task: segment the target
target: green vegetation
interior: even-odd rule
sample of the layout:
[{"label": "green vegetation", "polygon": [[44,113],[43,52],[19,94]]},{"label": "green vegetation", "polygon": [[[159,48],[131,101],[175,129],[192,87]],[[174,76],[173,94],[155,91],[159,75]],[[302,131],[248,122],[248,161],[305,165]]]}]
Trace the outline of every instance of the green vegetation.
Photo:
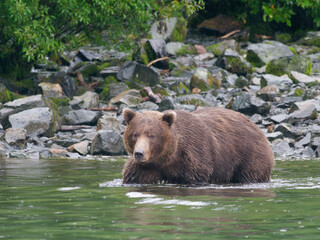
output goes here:
[{"label": "green vegetation", "polygon": [[163,1],[153,0],[140,0],[132,1],[126,0],[122,1],[112,0],[107,1],[97,0],[88,1],[84,0],[75,1],[57,0],[50,1],[46,0],[41,1],[37,0],[32,1],[16,0],[4,0],[0,2],[0,62],[7,62],[0,66],[0,73],[15,71],[22,62],[31,62],[43,59],[47,56],[57,56],[67,47],[78,47],[92,42],[109,47],[114,46],[120,50],[125,50],[132,49],[143,35],[148,32],[151,22],[169,17],[175,16],[181,18],[192,15],[198,10],[203,8],[204,0]]}]

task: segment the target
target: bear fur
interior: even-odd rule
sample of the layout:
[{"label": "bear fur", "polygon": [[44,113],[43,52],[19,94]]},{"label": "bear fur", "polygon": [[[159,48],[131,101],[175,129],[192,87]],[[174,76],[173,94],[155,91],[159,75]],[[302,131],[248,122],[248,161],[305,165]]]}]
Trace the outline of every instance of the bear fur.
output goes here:
[{"label": "bear fur", "polygon": [[163,182],[177,184],[198,184],[247,183],[268,182],[274,165],[274,156],[268,141],[263,132],[243,114],[231,110],[219,108],[208,108],[197,110],[191,113],[179,110],[169,110],[162,113],[155,111],[135,112],[128,108],[123,110],[123,118],[127,125],[124,135],[124,142],[126,149],[130,156],[123,169],[123,183],[133,183],[150,184]]}]

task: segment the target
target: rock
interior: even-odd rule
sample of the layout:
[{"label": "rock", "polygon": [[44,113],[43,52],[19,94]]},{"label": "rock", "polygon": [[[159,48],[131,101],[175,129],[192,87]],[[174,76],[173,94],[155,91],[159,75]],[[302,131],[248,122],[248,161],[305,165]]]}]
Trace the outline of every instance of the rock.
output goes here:
[{"label": "rock", "polygon": [[150,34],[152,39],[162,39],[168,42],[169,41],[183,41],[186,35],[186,27],[181,24],[176,17],[171,18],[160,21],[158,21],[151,25]]},{"label": "rock", "polygon": [[207,107],[213,106],[213,103],[209,101],[200,95],[198,94],[188,94],[190,95],[186,95],[180,96],[176,98],[176,102],[180,104],[184,104],[196,106]]},{"label": "rock", "polygon": [[270,105],[261,99],[256,97],[251,93],[245,92],[241,92],[241,94],[236,97],[235,98],[232,103],[231,108],[233,110],[238,111],[242,113],[252,115],[256,113],[263,115],[267,114],[268,113],[270,109]]},{"label": "rock", "polygon": [[235,51],[237,50],[238,46],[237,42],[233,39],[229,40],[225,40],[221,42],[217,43],[213,45],[210,45],[206,46],[206,50],[209,52],[212,52],[214,55],[219,56],[223,55],[225,53],[226,49],[229,49]]},{"label": "rock", "polygon": [[13,129],[14,128],[24,128],[27,132],[27,136],[38,136],[42,135],[50,137],[57,131],[58,127],[55,121],[56,120],[53,115],[52,111],[46,107],[40,108],[35,108],[19,112],[20,113],[13,114],[9,116],[9,121]]},{"label": "rock", "polygon": [[198,88],[202,91],[206,91],[212,89],[213,87],[218,88],[220,87],[221,83],[219,80],[215,79],[208,69],[201,67],[199,68],[197,68],[194,74],[191,79],[190,84],[190,89],[197,88]]},{"label": "rock", "polygon": [[241,75],[247,75],[247,74],[252,72],[252,68],[250,63],[249,63],[240,55],[237,52],[230,49],[226,49],[223,55],[219,57],[216,63],[216,65],[220,67],[225,69],[230,72]]},{"label": "rock", "polygon": [[206,52],[207,53],[203,53],[198,55],[194,57],[194,60],[202,62],[203,61],[204,61],[214,58],[214,55],[212,53]]},{"label": "rock", "polygon": [[159,73],[158,73],[151,68],[144,65],[129,61],[124,64],[124,65],[120,70],[117,75],[117,79],[121,81],[127,82],[134,85],[139,87],[144,86],[149,86],[151,87],[155,86],[160,83],[160,77]]},{"label": "rock", "polygon": [[262,88],[266,86],[274,85],[278,87],[279,89],[279,90],[283,91],[287,90],[291,87],[293,83],[291,79],[287,76],[284,76],[280,77],[269,74],[263,74],[260,83]]},{"label": "rock", "polygon": [[302,83],[307,84],[316,82],[316,79],[305,74],[299,72],[293,71],[290,72],[290,77],[292,78],[295,83]]},{"label": "rock", "polygon": [[319,149],[320,145],[320,137],[314,137],[312,140],[312,147],[317,148],[318,148],[318,153],[320,153]]},{"label": "rock", "polygon": [[113,116],[108,115],[104,115],[98,120],[97,127],[96,131],[102,130],[106,130],[115,131],[119,133],[123,132],[122,126],[121,125],[117,118]]},{"label": "rock", "polygon": [[143,110],[156,111],[160,108],[159,107],[157,104],[150,101],[145,101],[147,102],[142,102],[140,103],[136,106],[138,110]]},{"label": "rock", "polygon": [[311,134],[309,131],[306,136],[301,139],[297,142],[296,141],[295,146],[296,148],[303,147],[304,147],[310,144],[311,140]]},{"label": "rock", "polygon": [[123,92],[117,96],[111,99],[108,105],[110,107],[120,107],[121,104],[124,104],[129,107],[133,107],[140,103],[141,101],[141,96],[138,90],[133,89],[131,90],[130,90]]},{"label": "rock", "polygon": [[97,122],[99,118],[101,113],[98,111],[93,111],[81,109],[79,110],[74,110],[69,112],[62,117],[62,124],[71,125],[79,125],[84,124],[93,125],[97,124]]},{"label": "rock", "polygon": [[110,66],[112,67],[107,67],[103,69],[99,72],[98,77],[106,78],[110,76],[116,77],[116,76],[120,70],[120,66]]},{"label": "rock", "polygon": [[80,50],[79,50],[76,56],[77,57],[78,57],[83,61],[101,61],[103,58],[104,57],[100,54],[93,51],[82,49]]},{"label": "rock", "polygon": [[277,114],[279,115],[274,115],[270,117],[270,121],[271,120],[276,123],[280,123],[285,121],[288,117],[288,115],[286,114]]},{"label": "rock", "polygon": [[122,137],[120,133],[115,131],[105,130],[98,130],[96,136],[92,142],[91,147],[91,154],[94,155],[102,154],[109,155],[123,155],[125,152]]},{"label": "rock", "polygon": [[52,156],[55,157],[63,157],[67,156],[68,151],[66,149],[62,149],[50,148],[49,150]]},{"label": "rock", "polygon": [[275,132],[279,132],[278,131],[282,133],[284,137],[291,138],[295,137],[295,135],[292,130],[292,126],[288,124],[284,123],[280,123],[282,124],[277,125],[274,130]]},{"label": "rock", "polygon": [[[164,40],[160,39],[149,39],[144,45],[144,49],[146,53],[148,59],[147,62],[148,63],[154,60],[168,56],[168,53],[166,48],[166,44]],[[159,61],[153,64],[154,67],[161,69],[169,69],[169,63],[167,59],[161,61]]]},{"label": "rock", "polygon": [[17,146],[22,149],[23,148],[25,147],[26,143],[26,136],[27,132],[26,129],[22,128],[7,128],[5,132],[5,140],[8,144]]},{"label": "rock", "polygon": [[272,74],[278,76],[280,76],[286,74],[290,74],[291,71],[294,71],[302,73],[309,75],[311,74],[312,61],[307,57],[299,55],[294,55],[287,57],[283,57],[269,61],[266,68],[266,73],[268,74]]},{"label": "rock", "polygon": [[277,139],[283,139],[283,134],[280,132],[273,132],[271,133],[267,133],[266,136],[270,142],[271,142]]},{"label": "rock", "polygon": [[286,97],[281,97],[279,103],[278,101],[277,107],[282,108],[291,108],[295,103],[300,102],[302,101],[302,97],[296,97],[292,96],[290,97],[284,96]]},{"label": "rock", "polygon": [[76,88],[75,82],[73,78],[67,75],[66,72],[61,71],[51,75],[50,80],[50,82],[54,83],[58,83],[60,84],[64,95],[68,97],[70,99],[72,99],[74,94],[75,94]]},{"label": "rock", "polygon": [[18,99],[4,104],[4,108],[9,108],[14,109],[18,111],[21,111],[33,108],[45,107],[46,106],[44,101],[42,97],[42,95],[38,94],[40,95],[35,95],[23,98]]},{"label": "rock", "polygon": [[48,97],[48,98],[52,97],[56,98],[57,97],[62,97],[63,92],[61,87],[60,84],[56,83],[51,83],[43,82],[38,85],[41,87],[42,91],[44,97]]},{"label": "rock", "polygon": [[69,103],[71,105],[72,109],[83,109],[98,108],[99,106],[99,96],[97,93],[89,91],[86,91],[83,95],[79,96],[75,96]]},{"label": "rock", "polygon": [[293,54],[290,50],[288,46],[279,42],[273,41],[269,41],[269,40],[262,43],[252,44],[250,44],[247,49],[247,56],[246,58],[253,66],[260,67],[267,64],[269,61],[283,57],[292,56],[293,56]]},{"label": "rock", "polygon": [[5,86],[4,84],[0,83],[0,103],[4,103],[8,102],[12,100],[11,98],[12,98],[9,91]]},{"label": "rock", "polygon": [[290,147],[288,142],[285,140],[277,140],[272,143],[272,149],[276,157],[278,157],[285,158],[293,155],[294,154],[294,150]]},{"label": "rock", "polygon": [[88,154],[88,151],[89,141],[85,140],[86,141],[83,141],[79,143],[77,143],[67,148],[68,151],[73,152],[75,151],[79,153],[84,156]]},{"label": "rock", "polygon": [[318,31],[309,31],[311,32],[307,32],[306,36],[299,40],[298,41],[299,44],[311,46],[315,46],[320,47],[319,39],[320,37],[320,32]]},{"label": "rock", "polygon": [[286,120],[287,122],[292,123],[298,121],[300,121],[310,119],[316,119],[317,117],[317,110],[314,104],[309,103],[307,104],[303,104],[300,108],[299,110],[292,112],[294,113],[289,114]]},{"label": "rock", "polygon": [[201,31],[216,35],[221,35],[226,34],[234,30],[242,28],[241,27],[241,22],[237,21],[231,17],[224,15],[220,14],[215,17],[204,21],[197,26],[197,28]]},{"label": "rock", "polygon": [[265,101],[273,101],[274,98],[280,96],[280,92],[279,88],[275,85],[267,85],[256,92],[256,96],[259,97]]},{"label": "rock", "polygon": [[166,44],[166,48],[169,56],[171,55],[172,56],[176,56],[177,53],[182,49],[186,47],[186,44],[185,44],[181,42],[170,42]]},{"label": "rock", "polygon": [[117,96],[123,92],[127,91],[128,89],[129,91],[129,87],[126,84],[122,82],[117,82],[119,83],[111,83],[108,85],[109,89],[108,94],[108,99],[110,100],[112,98]]},{"label": "rock", "polygon": [[173,98],[169,96],[164,96],[162,99],[161,103],[159,105],[159,111],[162,111],[160,112],[171,109],[175,109],[175,103]]},{"label": "rock", "polygon": [[8,120],[8,117],[13,114],[19,111],[16,110],[11,108],[2,108],[4,109],[0,109],[0,122],[3,126],[4,130],[5,129],[9,127],[11,127],[11,126]]}]

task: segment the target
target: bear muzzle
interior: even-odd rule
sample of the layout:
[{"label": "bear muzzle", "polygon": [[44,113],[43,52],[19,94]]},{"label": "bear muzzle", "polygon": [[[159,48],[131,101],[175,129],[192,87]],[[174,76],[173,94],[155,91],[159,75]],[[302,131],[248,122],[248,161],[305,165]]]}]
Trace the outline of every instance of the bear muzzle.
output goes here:
[{"label": "bear muzzle", "polygon": [[139,138],[135,146],[133,154],[134,159],[139,163],[143,163],[141,164],[148,162],[150,157],[149,144],[148,140],[146,137],[142,137],[140,138]]}]

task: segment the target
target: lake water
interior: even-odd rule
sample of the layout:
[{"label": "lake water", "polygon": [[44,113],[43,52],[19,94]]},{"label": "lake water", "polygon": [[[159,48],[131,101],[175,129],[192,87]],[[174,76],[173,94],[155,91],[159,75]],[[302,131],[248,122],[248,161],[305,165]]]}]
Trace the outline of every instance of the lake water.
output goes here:
[{"label": "lake water", "polygon": [[122,186],[121,181],[121,171],[126,158],[108,158],[85,160],[55,159],[45,160],[10,159],[0,161],[0,239],[143,239],[290,239],[320,239],[320,160],[290,161],[277,161],[271,183],[244,185],[212,185],[204,187],[196,187],[173,185],[150,185]]}]

